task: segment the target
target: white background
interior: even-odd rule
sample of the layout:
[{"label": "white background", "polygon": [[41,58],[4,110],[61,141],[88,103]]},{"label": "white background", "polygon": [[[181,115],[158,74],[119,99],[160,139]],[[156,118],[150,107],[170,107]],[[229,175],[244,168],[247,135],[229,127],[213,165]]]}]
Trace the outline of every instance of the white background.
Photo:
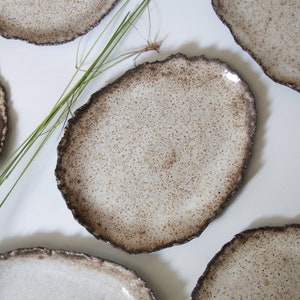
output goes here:
[{"label": "white background", "polygon": [[[210,224],[200,236],[185,244],[175,246],[150,254],[129,255],[94,238],[74,220],[57,188],[54,173],[56,162],[56,147],[58,143],[60,130],[46,146],[0,210],[0,252],[6,252],[20,247],[41,246],[82,252],[106,258],[122,264],[136,271],[147,283],[158,299],[189,299],[192,291],[210,259],[236,234],[246,229],[261,226],[300,223],[300,93],[274,82],[264,74],[259,65],[245,52],[235,42],[227,27],[223,25],[214,12],[209,0],[176,0],[153,0],[150,7],[151,25],[151,40],[162,42],[160,56],[155,52],[140,55],[137,59],[138,63],[148,60],[155,60],[173,53],[181,52],[188,55],[204,55],[226,61],[247,81],[256,98],[258,121],[253,153],[243,186],[220,216]],[[0,163],[26,138],[48,112],[57,100],[75,70],[77,50],[79,46],[79,39],[63,45],[53,46],[38,46],[22,41],[0,38],[0,81],[8,92],[9,124],[9,136]],[[148,40],[149,19],[146,12],[136,25],[138,31],[134,29],[118,49],[116,55],[144,47],[147,42],[140,37],[140,33]],[[81,103],[86,101],[91,93],[119,76],[133,65],[133,58],[99,77],[90,87]],[[98,34],[109,16],[83,40]],[[5,194],[9,185],[0,186],[1,199]],[[82,45],[79,52],[84,52]]]}]

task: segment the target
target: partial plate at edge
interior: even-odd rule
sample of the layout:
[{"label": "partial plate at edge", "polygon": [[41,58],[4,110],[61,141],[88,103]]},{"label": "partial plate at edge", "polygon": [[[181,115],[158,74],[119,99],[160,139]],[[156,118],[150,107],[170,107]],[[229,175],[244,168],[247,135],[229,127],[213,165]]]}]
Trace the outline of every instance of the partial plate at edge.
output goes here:
[{"label": "partial plate at edge", "polygon": [[192,295],[192,300],[208,299],[290,299],[300,299],[300,224],[293,224],[280,227],[265,227],[252,229],[242,232],[237,235],[220,250],[210,262],[202,276],[200,277]]},{"label": "partial plate at edge", "polygon": [[141,279],[133,272],[124,267],[112,262],[84,254],[67,251],[42,248],[24,248],[9,252],[0,255],[0,298],[5,300],[28,299],[59,299],[63,300],[84,299],[100,299],[131,300],[135,299],[144,300],[148,300],[155,299],[152,293],[143,280]]},{"label": "partial plate at edge", "polygon": [[113,7],[118,0],[92,0],[76,1],[56,0],[46,1],[38,0],[34,1],[20,0],[1,0],[0,29],[0,35],[9,38],[13,38],[25,40],[31,43],[44,45],[45,44],[60,44],[74,39],[78,36],[83,35],[97,25],[100,21]]},{"label": "partial plate at edge", "polygon": [[1,153],[3,148],[7,133],[7,125],[8,121],[7,114],[6,95],[4,88],[0,85],[0,153]]},{"label": "partial plate at edge", "polygon": [[300,0],[294,0],[285,1],[277,0],[270,1],[252,0],[235,1],[227,0],[212,0],[213,7],[216,13],[223,22],[229,28],[237,43],[245,50],[260,64],[267,75],[274,80],[290,87],[296,90],[300,91],[300,9]]}]

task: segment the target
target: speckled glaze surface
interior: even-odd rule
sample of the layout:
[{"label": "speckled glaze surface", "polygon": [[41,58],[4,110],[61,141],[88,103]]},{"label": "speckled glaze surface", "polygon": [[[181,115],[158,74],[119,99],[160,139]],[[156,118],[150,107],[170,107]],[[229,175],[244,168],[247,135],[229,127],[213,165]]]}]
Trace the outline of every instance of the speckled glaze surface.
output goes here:
[{"label": "speckled glaze surface", "polygon": [[274,80],[278,82],[300,91],[300,57],[299,53],[300,45],[300,0],[290,0],[286,1],[278,0],[269,1],[251,0],[232,1],[228,0],[212,0],[213,8],[222,21],[228,26],[237,42],[241,47],[249,52],[252,56],[262,67],[267,75]]},{"label": "speckled glaze surface", "polygon": [[115,82],[94,94],[88,104],[79,109],[69,123],[58,148],[58,160],[56,170],[58,186],[77,220],[87,228],[93,235],[129,252],[149,252],[189,240],[198,235],[223,207],[225,202],[240,185],[252,145],[255,128],[256,114],[253,96],[247,86],[235,72],[226,64],[218,60],[208,60],[203,57],[188,58],[179,54],[160,62],[147,63],[128,72]]},{"label": "speckled glaze surface", "polygon": [[39,44],[57,44],[66,42],[74,39],[90,30],[100,22],[101,18],[107,14],[118,0],[99,0],[77,1],[55,0],[51,1],[35,0],[1,0],[0,27],[0,34],[7,38],[15,38],[25,40],[32,43]]},{"label": "speckled glaze surface", "polygon": [[300,293],[300,271],[299,267],[300,263],[300,225],[290,225],[282,227],[268,227],[249,230],[238,234],[232,241],[225,245],[222,249],[209,264],[205,272],[200,278],[196,287],[193,292],[193,300],[204,299],[299,299]]},{"label": "speckled glaze surface", "polygon": [[63,300],[80,299],[85,299],[146,300],[155,299],[152,293],[143,280],[138,277],[134,272],[122,266],[109,261],[79,253],[60,250],[52,250],[44,248],[24,248],[2,254],[0,254],[0,298],[5,300],[28,299],[59,299]]},{"label": "speckled glaze surface", "polygon": [[8,128],[7,125],[8,121],[7,116],[6,95],[3,87],[0,84],[0,153],[1,153],[3,148],[7,133]]}]

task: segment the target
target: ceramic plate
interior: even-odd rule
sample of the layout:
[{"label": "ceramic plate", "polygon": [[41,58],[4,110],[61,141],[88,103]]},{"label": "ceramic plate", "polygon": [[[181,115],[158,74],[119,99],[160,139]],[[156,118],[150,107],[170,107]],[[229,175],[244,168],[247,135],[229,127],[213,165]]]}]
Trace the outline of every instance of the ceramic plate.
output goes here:
[{"label": "ceramic plate", "polygon": [[1,153],[7,133],[7,122],[8,124],[7,116],[7,112],[6,95],[3,87],[0,84],[0,153]]},{"label": "ceramic plate", "polygon": [[133,272],[124,267],[109,261],[79,253],[57,250],[51,250],[43,248],[25,248],[6,253],[0,255],[0,289],[1,299],[11,300],[20,299],[60,299],[64,300],[75,299],[114,299],[118,300],[149,299],[154,299],[152,293],[141,279]]},{"label": "ceramic plate", "polygon": [[114,0],[71,1],[59,0],[48,1],[36,0],[38,1],[18,0],[1,0],[0,28],[0,35],[9,38],[15,38],[25,40],[32,43],[41,44],[56,44],[69,41],[85,33],[90,30],[99,23],[102,18],[111,10],[116,1]]},{"label": "ceramic plate", "polygon": [[299,265],[300,261],[300,225],[295,226],[260,228],[247,231],[239,234],[223,248],[209,264],[206,270],[199,280],[198,284],[193,293],[193,300],[200,299],[298,299],[300,294],[300,285],[299,281],[300,273]]},{"label": "ceramic plate", "polygon": [[271,1],[249,0],[244,1],[216,0],[212,0],[213,6],[217,14],[226,25],[228,26],[237,42],[246,50],[251,54],[269,76],[276,81],[284,84],[300,91],[300,57],[299,53],[300,45],[300,2],[297,0],[283,1],[279,0]]},{"label": "ceramic plate", "polygon": [[142,65],[128,72],[115,82],[92,96],[88,104],[78,110],[68,124],[63,138],[59,145],[56,173],[59,187],[75,217],[94,235],[107,241],[129,252],[150,252],[168,246],[186,241],[200,234],[211,219],[217,215],[228,199],[239,187],[250,154],[256,122],[256,115],[254,98],[245,82],[226,64],[218,60],[209,60],[203,57],[188,58],[178,54],[161,61]]}]

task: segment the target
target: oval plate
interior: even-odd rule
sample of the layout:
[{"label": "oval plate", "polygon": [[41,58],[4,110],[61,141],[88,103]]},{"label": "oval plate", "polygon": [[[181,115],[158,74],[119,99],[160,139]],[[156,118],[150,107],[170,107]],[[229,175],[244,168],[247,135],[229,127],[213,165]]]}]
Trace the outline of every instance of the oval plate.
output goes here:
[{"label": "oval plate", "polygon": [[79,109],[68,125],[58,149],[58,160],[56,172],[59,187],[76,219],[98,238],[105,240],[129,252],[149,252],[189,240],[198,235],[216,215],[240,185],[249,155],[255,128],[256,115],[253,96],[245,83],[228,65],[218,60],[209,60],[203,57],[188,58],[182,55],[175,55],[161,62],[149,63],[140,66],[128,72],[115,82],[92,96],[88,104]]}]

